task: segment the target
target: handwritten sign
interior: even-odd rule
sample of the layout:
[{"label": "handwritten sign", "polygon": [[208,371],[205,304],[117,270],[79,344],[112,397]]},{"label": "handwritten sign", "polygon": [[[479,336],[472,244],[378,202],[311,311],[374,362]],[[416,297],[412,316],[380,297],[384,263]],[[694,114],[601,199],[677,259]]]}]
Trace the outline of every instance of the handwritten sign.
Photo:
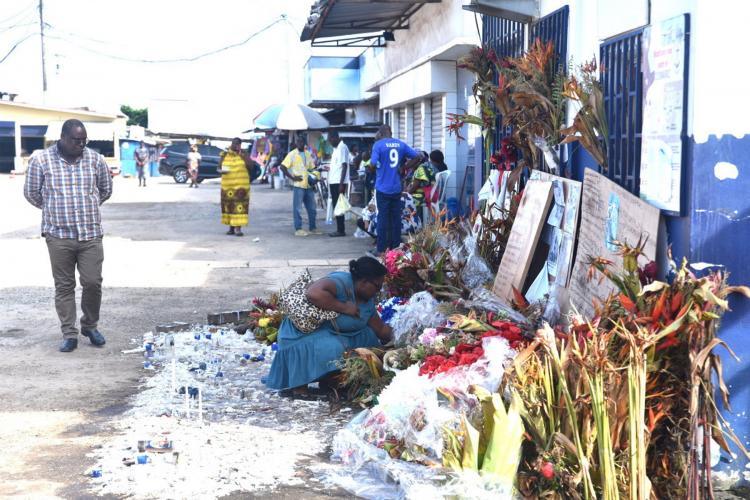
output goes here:
[{"label": "handwritten sign", "polygon": [[587,169],[584,175],[583,193],[581,211],[581,224],[578,240],[577,252],[570,285],[570,302],[580,313],[589,318],[594,314],[592,299],[603,300],[617,288],[607,279],[599,281],[599,275],[590,281],[586,280],[590,257],[602,257],[613,262],[616,269],[622,269],[622,258],[610,248],[612,240],[635,245],[641,236],[647,239],[644,251],[648,259],[652,260],[656,258],[657,239],[660,210],[635,196],[595,171]]},{"label": "handwritten sign", "polygon": [[500,266],[493,287],[493,292],[503,300],[510,302],[513,297],[512,286],[520,290],[526,279],[534,252],[538,243],[541,231],[547,217],[548,210],[552,199],[552,182],[536,180],[530,180],[526,187],[517,212]]},{"label": "handwritten sign", "polygon": [[547,221],[549,225],[560,227],[562,231],[552,229],[550,236],[547,243],[550,247],[548,259],[548,268],[555,277],[555,282],[558,286],[567,287],[569,283],[570,275],[573,265],[573,245],[575,241],[580,210],[581,192],[581,182],[574,180],[556,176],[548,173],[535,170],[530,175],[531,179],[553,182],[554,200],[555,204]]}]

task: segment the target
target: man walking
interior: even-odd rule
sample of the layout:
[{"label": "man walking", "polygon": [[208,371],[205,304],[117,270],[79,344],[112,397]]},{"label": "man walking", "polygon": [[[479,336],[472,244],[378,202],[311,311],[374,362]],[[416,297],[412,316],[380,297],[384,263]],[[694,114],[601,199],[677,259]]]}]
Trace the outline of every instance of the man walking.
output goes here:
[{"label": "man walking", "polygon": [[139,148],[135,151],[134,158],[136,163],[136,167],[139,184],[139,188],[140,186],[146,187],[146,179],[144,171],[146,165],[149,160],[149,151],[141,140]]},{"label": "man walking", "polygon": [[80,327],[82,335],[88,337],[93,346],[105,345],[105,339],[97,328],[100,313],[103,255],[100,205],[112,195],[112,179],[108,166],[101,155],[85,147],[87,143],[87,131],[80,120],[70,119],[63,124],[60,139],[56,144],[33,156],[30,160],[25,180],[24,195],[31,204],[42,210],[41,232],[47,243],[55,287],[55,304],[64,340],[59,351],[70,352],[76,349],[78,344],[78,331],[76,327],[75,270],[78,269],[82,290]]},{"label": "man walking", "polygon": [[[397,248],[401,243],[401,200],[403,172],[415,166],[420,161],[421,157],[415,150],[399,139],[393,138],[390,126],[382,124],[376,136],[380,139],[373,145],[370,162],[376,169],[375,185],[377,210],[377,253],[382,254],[385,250]],[[402,164],[406,158],[411,160],[404,165]]]},{"label": "man walking", "polygon": [[[333,130],[328,133],[328,141],[334,148],[332,153],[330,167],[328,176],[329,192],[331,194],[333,207],[335,208],[340,195],[346,195],[349,179],[349,171],[350,153],[348,148],[344,142],[340,139],[338,131]],[[337,231],[328,234],[332,237],[340,237],[345,236],[345,215],[336,216]]]},{"label": "man walking", "polygon": [[[295,144],[296,148],[288,153],[281,164],[281,170],[286,177],[293,181],[293,217],[295,232],[295,236],[302,237],[312,234],[323,234],[316,227],[316,215],[314,181],[318,175],[315,169],[315,162],[310,152],[305,150],[305,139],[301,136],[297,136]],[[307,212],[309,225],[309,233],[302,228],[301,207],[304,203]]]}]

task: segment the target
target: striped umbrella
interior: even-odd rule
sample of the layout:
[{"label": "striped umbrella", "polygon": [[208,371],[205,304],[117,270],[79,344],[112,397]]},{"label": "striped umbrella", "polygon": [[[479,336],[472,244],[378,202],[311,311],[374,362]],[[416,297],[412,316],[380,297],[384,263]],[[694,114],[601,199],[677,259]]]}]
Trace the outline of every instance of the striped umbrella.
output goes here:
[{"label": "striped umbrella", "polygon": [[319,113],[311,108],[301,104],[294,104],[289,103],[281,104],[271,105],[255,117],[254,122],[256,128],[275,128],[283,130],[298,130],[321,129],[327,128],[329,124],[328,120]]}]

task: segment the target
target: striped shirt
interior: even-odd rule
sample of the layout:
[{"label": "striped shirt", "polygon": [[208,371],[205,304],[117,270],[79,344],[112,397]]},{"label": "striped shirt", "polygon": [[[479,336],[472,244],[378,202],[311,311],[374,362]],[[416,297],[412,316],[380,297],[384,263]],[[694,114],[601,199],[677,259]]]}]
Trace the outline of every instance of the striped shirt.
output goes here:
[{"label": "striped shirt", "polygon": [[103,156],[85,147],[82,156],[73,163],[68,163],[59,153],[56,144],[31,156],[25,178],[24,195],[29,202],[36,207],[42,209],[41,231],[43,236],[49,235],[56,238],[67,239],[90,240],[103,236],[99,206],[112,195],[112,180],[110,171]]}]

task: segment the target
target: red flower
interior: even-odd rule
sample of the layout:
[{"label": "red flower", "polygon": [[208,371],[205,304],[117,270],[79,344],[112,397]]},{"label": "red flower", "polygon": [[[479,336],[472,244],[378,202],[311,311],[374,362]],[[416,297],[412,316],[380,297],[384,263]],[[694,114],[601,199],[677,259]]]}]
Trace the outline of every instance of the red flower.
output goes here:
[{"label": "red flower", "polygon": [[541,474],[544,478],[549,480],[553,478],[555,474],[554,467],[554,465],[550,462],[546,462],[541,466],[540,470]]},{"label": "red flower", "polygon": [[643,286],[651,283],[656,279],[658,272],[658,267],[655,261],[651,261],[642,268],[644,269],[638,268],[639,280]]}]

